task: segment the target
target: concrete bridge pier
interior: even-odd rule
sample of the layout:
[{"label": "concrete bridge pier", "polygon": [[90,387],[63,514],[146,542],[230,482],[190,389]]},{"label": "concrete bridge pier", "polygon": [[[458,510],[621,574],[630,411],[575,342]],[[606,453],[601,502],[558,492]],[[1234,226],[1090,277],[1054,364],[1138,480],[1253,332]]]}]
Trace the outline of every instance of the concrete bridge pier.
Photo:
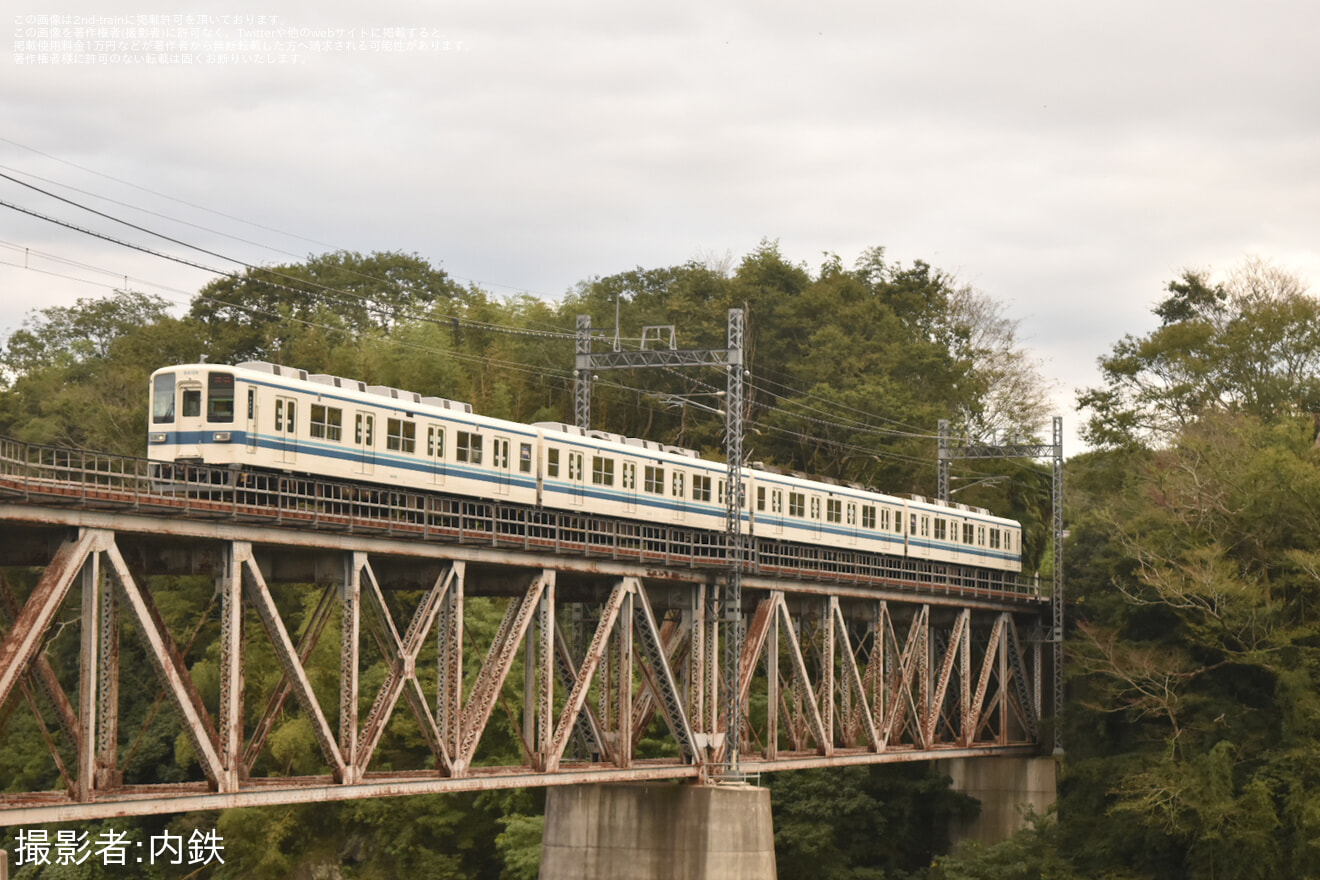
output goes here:
[{"label": "concrete bridge pier", "polygon": [[1027,825],[1025,815],[1028,807],[1040,816],[1056,801],[1057,762],[1054,757],[957,758],[939,762],[940,768],[952,778],[952,788],[976,798],[981,802],[981,811],[977,817],[965,823],[957,823],[949,830],[953,843],[969,840],[990,844],[1005,840]]},{"label": "concrete bridge pier", "polygon": [[548,788],[540,880],[774,880],[776,873],[769,789],[740,785],[644,784],[586,784]]}]

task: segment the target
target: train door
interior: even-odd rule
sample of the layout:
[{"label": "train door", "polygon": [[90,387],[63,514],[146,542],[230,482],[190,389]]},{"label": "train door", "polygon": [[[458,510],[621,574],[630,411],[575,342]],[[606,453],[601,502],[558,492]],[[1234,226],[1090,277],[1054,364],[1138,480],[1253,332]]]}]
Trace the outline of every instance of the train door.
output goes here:
[{"label": "train door", "polygon": [[847,543],[851,546],[856,546],[858,542],[858,511],[856,502],[848,501],[845,504],[845,524]]},{"label": "train door", "polygon": [[770,491],[771,529],[774,536],[782,536],[784,529],[784,494],[782,489],[772,487]]},{"label": "train door", "polygon": [[444,485],[446,476],[445,451],[445,427],[440,425],[428,426],[426,453],[427,457],[427,466],[433,485]]},{"label": "train door", "polygon": [[582,452],[569,450],[567,454],[568,473],[570,488],[570,503],[575,506],[583,505],[585,496],[584,459]]},{"label": "train door", "polygon": [[821,496],[812,494],[809,498],[810,528],[810,533],[813,539],[819,541],[822,536],[822,503]]},{"label": "train door", "polygon": [[293,397],[276,396],[274,422],[275,460],[290,465],[296,463],[298,448],[296,431],[297,419],[297,402]]},{"label": "train door", "polygon": [[510,443],[508,437],[493,437],[492,450],[492,466],[495,472],[495,492],[499,495],[509,495],[511,472]]},{"label": "train door", "polygon": [[685,520],[686,502],[686,484],[685,473],[675,468],[671,480],[671,502],[674,521],[681,521]]},{"label": "train door", "polygon": [[355,445],[358,463],[357,472],[363,475],[369,476],[374,474],[375,462],[374,431],[374,413],[358,411],[355,417]]},{"label": "train door", "polygon": [[620,484],[623,494],[624,512],[629,513],[635,513],[637,509],[637,462],[625,460],[621,464],[621,480]]},{"label": "train door", "polygon": [[257,397],[255,387],[248,386],[247,390],[245,439],[246,451],[250,454],[255,454],[258,447],[258,437],[259,433],[257,407]]}]

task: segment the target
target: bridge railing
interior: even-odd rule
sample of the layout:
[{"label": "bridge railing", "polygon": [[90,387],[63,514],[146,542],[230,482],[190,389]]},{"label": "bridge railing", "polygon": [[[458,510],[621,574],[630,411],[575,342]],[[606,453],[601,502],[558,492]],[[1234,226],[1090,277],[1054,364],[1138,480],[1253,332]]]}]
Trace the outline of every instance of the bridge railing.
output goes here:
[{"label": "bridge railing", "polygon": [[[395,487],[234,468],[164,463],[142,458],[35,444],[0,436],[0,497],[58,506],[150,512],[170,511],[196,519],[225,519],[311,529],[388,535],[416,540],[471,544],[630,561],[667,567],[723,568],[725,535],[689,528],[538,508]],[[1036,578],[845,548],[795,544],[753,535],[747,540],[747,574],[968,596],[1041,600]]]}]

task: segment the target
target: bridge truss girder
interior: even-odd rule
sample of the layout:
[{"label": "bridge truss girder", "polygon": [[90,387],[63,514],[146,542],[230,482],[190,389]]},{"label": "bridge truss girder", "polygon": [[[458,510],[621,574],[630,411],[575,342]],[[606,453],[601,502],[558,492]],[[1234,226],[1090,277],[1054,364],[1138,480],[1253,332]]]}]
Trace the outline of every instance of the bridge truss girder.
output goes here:
[{"label": "bridge truss girder", "polygon": [[[199,525],[169,539],[118,530],[116,517],[72,516],[92,524],[32,526],[23,543],[54,547],[30,589],[0,577],[0,729],[25,704],[45,739],[61,788],[0,797],[0,825],[425,792],[718,775],[731,745],[725,703],[719,696],[721,629],[713,612],[725,571],[660,570],[597,560],[519,557],[487,548],[437,547],[363,536],[287,536],[270,529]],[[1041,687],[1020,647],[1019,626],[1036,626],[1037,606],[752,578],[745,584],[744,631],[737,671],[741,764],[749,773],[793,768],[1035,751]],[[120,712],[121,695],[129,685],[120,640],[134,632],[158,682],[158,701],[191,745],[199,767],[191,784],[123,785],[135,742],[153,722],[130,725]],[[192,635],[185,639],[167,625],[152,577],[209,566],[216,588],[209,605],[188,612]],[[280,720],[297,715],[311,728],[322,765],[313,772],[270,775],[271,738]],[[413,770],[382,770],[382,744],[394,722],[415,726],[424,745]],[[219,695],[197,678],[196,633],[219,626]],[[519,763],[488,767],[481,746],[497,725],[518,740]],[[503,605],[493,636],[478,637],[473,602],[484,603],[486,621]],[[642,737],[664,741],[669,757],[642,758]],[[251,665],[273,655],[278,684],[261,687],[268,670]],[[65,628],[78,633],[77,652],[61,648]],[[293,576],[313,581],[297,586],[275,580]]]}]

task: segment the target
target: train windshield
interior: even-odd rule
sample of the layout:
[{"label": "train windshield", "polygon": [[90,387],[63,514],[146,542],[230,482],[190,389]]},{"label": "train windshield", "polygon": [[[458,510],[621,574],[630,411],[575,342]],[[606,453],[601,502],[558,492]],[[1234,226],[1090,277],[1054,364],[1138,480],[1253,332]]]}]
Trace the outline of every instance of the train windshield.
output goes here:
[{"label": "train windshield", "polygon": [[235,409],[234,400],[234,374],[213,372],[209,374],[208,391],[207,418],[209,422],[221,422],[228,423],[233,422]]},{"label": "train windshield", "polygon": [[159,424],[173,422],[175,415],[175,375],[171,373],[162,373],[155,376],[152,395],[153,399],[153,423]]}]

